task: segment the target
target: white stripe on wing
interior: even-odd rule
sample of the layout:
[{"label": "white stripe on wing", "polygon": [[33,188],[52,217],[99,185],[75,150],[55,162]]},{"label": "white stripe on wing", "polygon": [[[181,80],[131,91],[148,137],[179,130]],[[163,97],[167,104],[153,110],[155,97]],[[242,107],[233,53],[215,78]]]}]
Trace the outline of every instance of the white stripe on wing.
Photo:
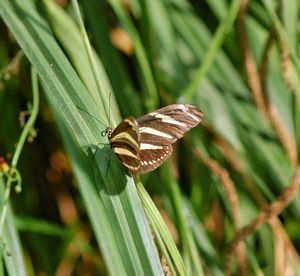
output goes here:
[{"label": "white stripe on wing", "polygon": [[164,132],[157,130],[153,128],[147,127],[140,127],[139,130],[140,133],[145,133],[161,137],[166,138],[172,139],[175,138],[170,135]]},{"label": "white stripe on wing", "polygon": [[140,150],[150,150],[161,149],[164,147],[157,145],[156,145],[145,143],[141,143],[140,146]]}]

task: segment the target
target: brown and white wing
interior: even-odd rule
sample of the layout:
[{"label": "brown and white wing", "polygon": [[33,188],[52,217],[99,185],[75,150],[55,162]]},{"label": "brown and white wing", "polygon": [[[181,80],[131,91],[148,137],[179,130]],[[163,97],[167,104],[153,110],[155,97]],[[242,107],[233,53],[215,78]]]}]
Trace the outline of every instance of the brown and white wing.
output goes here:
[{"label": "brown and white wing", "polygon": [[183,136],[185,132],[199,124],[203,116],[202,112],[195,107],[191,105],[187,104],[173,104],[157,110],[137,119],[140,135],[140,142],[142,142],[144,136],[149,140],[155,139],[155,141],[174,143],[175,141]]},{"label": "brown and white wing", "polygon": [[139,140],[140,138],[138,124],[135,118],[131,117],[128,117],[121,122],[113,131],[110,137],[110,143],[111,147],[114,151],[125,167],[133,174],[140,168],[140,160],[139,156],[140,146]]},{"label": "brown and white wing", "polygon": [[172,153],[173,149],[171,144],[183,136],[185,132],[199,124],[203,115],[197,108],[191,105],[177,104],[173,104],[157,110],[137,119],[139,130],[139,136],[140,148],[139,152],[140,168],[132,174],[136,175],[154,170],[162,164]]},{"label": "brown and white wing", "polygon": [[140,167],[135,171],[131,171],[132,175],[137,175],[151,171],[155,169],[161,165],[172,153],[173,149],[171,144],[167,142],[163,144],[163,143],[159,142],[157,143],[154,141],[141,138],[143,140],[140,144],[139,158],[140,160]]},{"label": "brown and white wing", "polygon": [[126,168],[129,170],[132,175],[138,175],[153,170],[162,164],[172,153],[173,149],[171,144],[183,136],[185,132],[199,124],[203,115],[197,108],[191,105],[179,104],[173,104],[157,110],[137,119],[129,117],[122,121],[113,131],[109,138],[112,148]]}]

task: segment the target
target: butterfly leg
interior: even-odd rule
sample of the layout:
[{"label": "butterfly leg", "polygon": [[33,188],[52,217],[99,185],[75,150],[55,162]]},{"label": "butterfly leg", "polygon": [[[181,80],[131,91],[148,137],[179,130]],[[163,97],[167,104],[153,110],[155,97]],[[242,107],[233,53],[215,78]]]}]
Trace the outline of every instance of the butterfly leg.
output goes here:
[{"label": "butterfly leg", "polygon": [[106,171],[106,176],[107,178],[108,169],[110,164],[111,154],[112,150],[110,150],[109,155],[107,166]]},{"label": "butterfly leg", "polygon": [[95,152],[93,154],[93,160],[94,160],[99,147],[99,145],[111,145],[108,143],[103,143],[99,142],[97,145]]}]

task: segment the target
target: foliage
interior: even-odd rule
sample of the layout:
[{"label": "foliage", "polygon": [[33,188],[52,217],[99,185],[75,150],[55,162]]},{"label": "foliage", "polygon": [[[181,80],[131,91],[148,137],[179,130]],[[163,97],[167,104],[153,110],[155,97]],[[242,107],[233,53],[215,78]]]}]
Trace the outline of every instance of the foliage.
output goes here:
[{"label": "foliage", "polygon": [[[63,275],[76,274],[149,275],[176,274],[183,275],[222,274],[226,273],[282,275],[289,272],[299,275],[300,201],[296,195],[300,184],[299,152],[300,148],[300,94],[299,89],[300,65],[298,61],[299,17],[299,1],[236,1],[215,0],[199,1],[176,0],[86,1],[60,1],[60,6],[51,0],[0,0],[1,29],[0,48],[0,171],[1,195],[0,234],[3,264],[0,272],[12,275],[33,275],[39,273]],[[174,154],[165,164],[155,171],[135,179],[129,176],[113,154],[107,171],[110,150],[101,132],[110,124],[113,128],[126,116],[140,116],[157,108],[177,102],[191,103],[199,107],[204,114],[204,122],[174,145]]]}]

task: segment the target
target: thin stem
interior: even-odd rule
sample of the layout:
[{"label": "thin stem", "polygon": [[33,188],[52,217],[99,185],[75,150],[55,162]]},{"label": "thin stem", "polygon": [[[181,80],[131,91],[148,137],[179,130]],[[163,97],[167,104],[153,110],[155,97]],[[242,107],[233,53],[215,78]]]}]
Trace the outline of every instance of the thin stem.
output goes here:
[{"label": "thin stem", "polygon": [[226,16],[221,23],[218,28],[215,35],[212,40],[209,47],[208,46],[208,51],[204,60],[201,66],[196,73],[193,80],[190,84],[185,90],[183,94],[183,98],[186,102],[190,101],[194,94],[196,93],[200,83],[203,78],[208,71],[216,57],[221,46],[229,30],[231,30],[234,22],[237,16],[239,8],[240,0],[233,0],[232,3]]},{"label": "thin stem", "polygon": [[30,116],[22,132],[18,142],[16,150],[11,163],[11,167],[16,167],[22,150],[24,145],[26,141],[26,139],[30,131],[34,126],[38,112],[39,108],[39,96],[38,83],[37,74],[34,68],[32,68],[31,73],[32,82],[33,98],[33,103],[32,108],[30,111]]},{"label": "thin stem", "polygon": [[120,21],[124,26],[129,35],[133,42],[134,48],[134,53],[139,64],[139,67],[141,71],[142,81],[142,85],[144,86],[147,93],[145,100],[146,107],[150,110],[156,108],[159,102],[159,96],[157,86],[155,80],[147,54],[144,46],[138,32],[134,26],[132,21],[123,8],[121,1],[117,0],[109,0],[109,2]]},{"label": "thin stem", "polygon": [[8,201],[10,196],[11,186],[12,182],[16,180],[19,182],[22,180],[17,169],[16,168],[20,155],[25,143],[27,137],[30,131],[34,126],[38,112],[39,108],[39,96],[38,83],[37,74],[33,66],[31,72],[32,83],[33,99],[33,103],[29,118],[22,132],[18,142],[17,147],[12,160],[11,165],[10,171],[8,174],[8,178],[7,182],[5,186],[4,197],[1,215],[0,220],[0,240],[3,235],[3,228],[6,216],[8,209]]}]

